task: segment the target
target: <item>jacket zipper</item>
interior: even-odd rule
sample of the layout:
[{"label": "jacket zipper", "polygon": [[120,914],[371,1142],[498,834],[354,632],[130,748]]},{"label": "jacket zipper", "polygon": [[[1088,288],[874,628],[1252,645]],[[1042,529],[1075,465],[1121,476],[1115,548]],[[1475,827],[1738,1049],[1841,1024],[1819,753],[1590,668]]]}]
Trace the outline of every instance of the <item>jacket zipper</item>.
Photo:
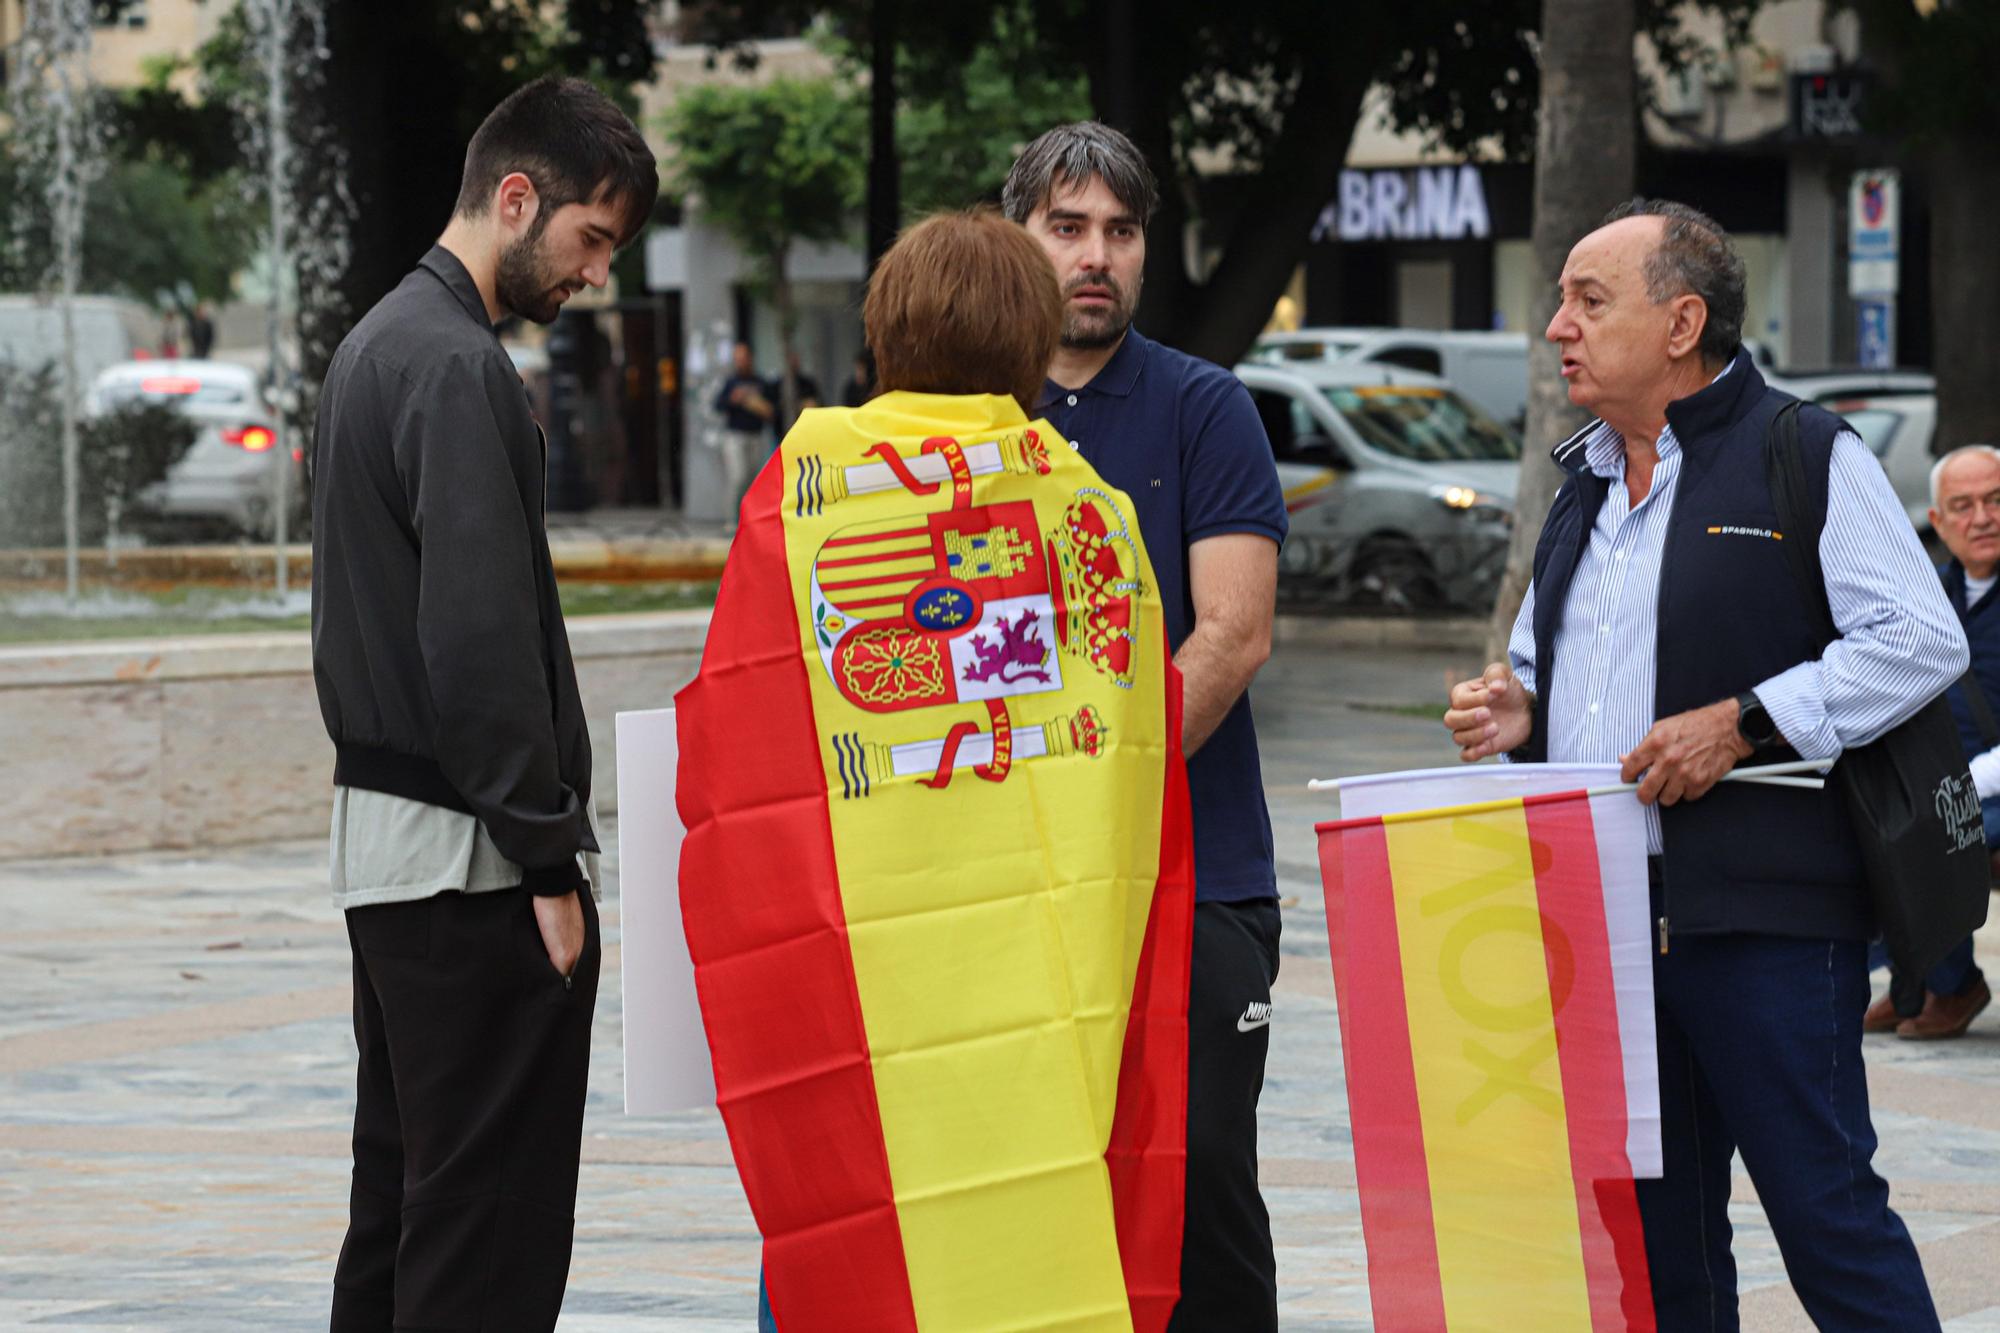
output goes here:
[{"label": "jacket zipper", "polygon": [[[1666,529],[1662,539],[1659,574],[1656,589],[1655,658],[1656,684],[1655,713],[1659,712],[1659,682],[1665,677],[1659,670],[1659,646],[1665,617],[1667,580],[1673,566],[1671,557],[1677,530],[1674,522],[1678,505],[1684,493],[1681,472],[1686,471],[1687,457],[1684,444],[1681,449],[1681,461],[1674,480],[1674,493],[1666,517]],[[1662,849],[1661,872],[1661,914],[1657,921],[1659,956],[1668,956],[1670,944],[1670,885],[1664,869],[1665,819],[1660,817]]]}]

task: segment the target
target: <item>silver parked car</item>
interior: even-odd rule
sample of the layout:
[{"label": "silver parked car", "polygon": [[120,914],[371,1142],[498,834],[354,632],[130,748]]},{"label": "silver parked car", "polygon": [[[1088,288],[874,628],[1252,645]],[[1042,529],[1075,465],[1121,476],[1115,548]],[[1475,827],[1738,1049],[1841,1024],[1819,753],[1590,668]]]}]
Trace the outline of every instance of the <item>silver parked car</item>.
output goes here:
[{"label": "silver parked car", "polygon": [[1252,347],[1245,359],[1294,369],[1319,364],[1363,363],[1404,368],[1438,376],[1490,415],[1518,428],[1526,409],[1528,338],[1522,333],[1351,327],[1334,327],[1265,334]]},{"label": "silver parked car", "polygon": [[1284,366],[1244,363],[1235,372],[1250,391],[1272,443],[1292,529],[1280,556],[1281,574],[1290,584],[1328,587],[1351,601],[1400,609],[1447,605],[1478,605],[1491,599],[1505,565],[1522,444],[1518,436],[1433,376],[1388,367],[1317,361]]},{"label": "silver parked car", "polygon": [[1770,384],[1845,418],[1881,463],[1914,526],[1921,535],[1929,532],[1929,474],[1936,460],[1932,454],[1936,420],[1935,378],[1928,372],[1906,370],[1851,370],[1767,374]]},{"label": "silver parked car", "polygon": [[102,371],[93,383],[85,408],[97,413],[126,402],[142,400],[170,405],[201,427],[195,443],[161,480],[144,489],[138,498],[143,512],[165,519],[218,525],[261,538],[273,534],[278,467],[290,468],[287,487],[289,514],[301,517],[307,505],[302,447],[293,446],[288,459],[278,456],[275,414],[252,371],[232,363],[209,360],[145,360],[121,362]]}]

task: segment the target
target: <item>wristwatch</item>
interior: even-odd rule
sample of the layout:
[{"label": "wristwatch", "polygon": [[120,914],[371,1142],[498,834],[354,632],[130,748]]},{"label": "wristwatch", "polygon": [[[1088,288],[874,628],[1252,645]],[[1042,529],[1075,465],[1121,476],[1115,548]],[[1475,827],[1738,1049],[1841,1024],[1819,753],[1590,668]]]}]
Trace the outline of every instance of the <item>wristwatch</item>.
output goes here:
[{"label": "wristwatch", "polygon": [[1754,691],[1746,691],[1735,697],[1739,708],[1738,733],[1757,750],[1767,749],[1776,743],[1778,732],[1777,725]]}]

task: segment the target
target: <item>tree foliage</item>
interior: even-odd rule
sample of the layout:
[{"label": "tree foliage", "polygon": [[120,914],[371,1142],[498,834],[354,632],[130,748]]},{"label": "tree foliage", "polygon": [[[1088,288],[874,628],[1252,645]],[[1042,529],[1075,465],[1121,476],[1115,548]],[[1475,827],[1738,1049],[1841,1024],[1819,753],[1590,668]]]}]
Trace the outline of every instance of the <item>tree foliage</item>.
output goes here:
[{"label": "tree foliage", "polygon": [[[1539,93],[1539,0],[1493,0],[1474,6],[1451,0],[1406,0],[1384,5],[1300,4],[1290,0],[993,0],[919,7],[896,0],[735,0],[710,18],[710,38],[726,49],[737,35],[821,13],[847,38],[863,44],[877,15],[894,3],[897,34],[914,67],[968,69],[990,50],[1012,70],[1033,69],[1049,80],[1083,77],[1094,115],[1131,133],[1163,181],[1163,200],[1149,256],[1141,319],[1155,334],[1215,360],[1230,361],[1247,346],[1303,258],[1313,220],[1333,192],[1369,88],[1386,86],[1394,120],[1453,148],[1493,145],[1518,158],[1531,152]],[[1670,67],[1697,54],[1687,6],[1672,0],[1625,0]],[[1209,272],[1187,272],[1179,244],[1156,242],[1196,222],[1219,262]],[[1699,7],[1723,14],[1732,33],[1742,33],[1760,0],[1700,0]],[[908,145],[900,152],[906,172],[922,165]],[[1223,191],[1199,188],[1217,173],[1230,179]],[[903,87],[906,107],[922,96]]]},{"label": "tree foliage", "polygon": [[834,241],[852,234],[852,215],[863,199],[867,135],[867,106],[849,86],[829,79],[803,80],[782,78],[755,85],[705,85],[685,92],[664,114],[663,127],[673,146],[667,172],[668,189],[697,197],[702,214],[731,235],[756,266],[756,279],[767,288],[776,308],[785,363],[781,393],[783,422],[797,416],[797,377],[793,369],[795,311],[785,258],[794,242]]},{"label": "tree foliage", "polygon": [[[949,50],[947,40],[934,30],[918,29],[918,42],[897,44],[895,136],[901,164],[901,212],[905,222],[939,209],[962,207],[979,200],[995,201],[1018,151],[1050,125],[1091,116],[1088,80],[1079,62],[1048,62],[1035,35],[1033,0],[1008,0],[993,10],[990,32],[967,49]],[[850,29],[823,36],[846,78],[864,84],[869,54]]]},{"label": "tree foliage", "polygon": [[865,105],[844,85],[828,80],[777,79],[758,85],[707,85],[688,90],[664,115],[662,126],[673,147],[666,174],[668,189],[698,197],[703,214],[728,233],[773,276],[775,265],[794,241],[833,241],[852,232],[851,214],[861,204],[866,140]]},{"label": "tree foliage", "polygon": [[[109,161],[88,189],[84,221],[81,282],[87,291],[123,294],[160,309],[190,309],[196,301],[227,299],[234,275],[250,255],[255,231],[238,197],[238,163],[227,109],[187,98],[170,86],[171,65],[162,65],[136,90],[97,92]],[[30,289],[51,264],[53,239],[46,209],[17,210],[14,244],[0,251],[0,289]],[[0,146],[0,197],[21,202],[39,197],[31,164]]]}]

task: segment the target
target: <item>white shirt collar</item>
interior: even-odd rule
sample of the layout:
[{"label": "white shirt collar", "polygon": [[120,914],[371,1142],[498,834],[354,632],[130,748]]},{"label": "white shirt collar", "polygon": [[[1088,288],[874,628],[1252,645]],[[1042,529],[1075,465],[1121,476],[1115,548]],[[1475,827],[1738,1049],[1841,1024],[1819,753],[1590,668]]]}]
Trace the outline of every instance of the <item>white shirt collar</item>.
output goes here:
[{"label": "white shirt collar", "polygon": [[[1585,462],[1591,471],[1601,477],[1614,480],[1623,478],[1625,461],[1623,437],[1615,430],[1601,420],[1585,441]],[[1670,425],[1663,428],[1655,446],[1662,461],[1678,455],[1681,449]],[[1711,386],[1729,373],[1736,359],[1732,357],[1710,382]]]}]

